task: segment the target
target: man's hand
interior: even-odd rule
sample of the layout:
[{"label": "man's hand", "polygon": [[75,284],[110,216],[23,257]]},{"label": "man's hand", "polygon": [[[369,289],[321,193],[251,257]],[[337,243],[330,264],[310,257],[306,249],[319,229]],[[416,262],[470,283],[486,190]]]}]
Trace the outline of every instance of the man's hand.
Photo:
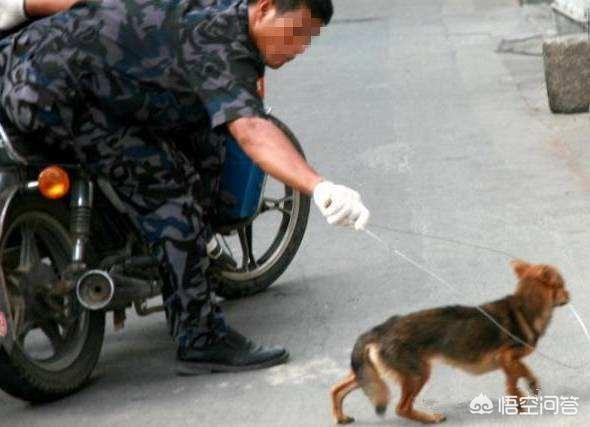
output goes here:
[{"label": "man's hand", "polygon": [[367,208],[363,205],[359,193],[343,185],[336,185],[329,181],[322,181],[314,187],[313,195],[314,201],[329,224],[333,224],[341,226],[352,226],[357,230],[363,230],[366,226],[370,216]]},{"label": "man's hand", "polygon": [[25,13],[25,9],[24,0],[1,0],[0,5],[0,31],[6,31],[26,21],[27,17]]},{"label": "man's hand", "polygon": [[314,200],[329,223],[346,226],[353,226],[357,231],[365,228],[369,218],[369,212],[362,202],[359,194],[350,188],[325,181],[320,175],[316,173],[296,150],[282,131],[268,119],[253,117],[244,117],[231,122],[227,125],[229,130],[245,153],[260,167],[267,173],[291,187],[306,194],[313,194]]}]

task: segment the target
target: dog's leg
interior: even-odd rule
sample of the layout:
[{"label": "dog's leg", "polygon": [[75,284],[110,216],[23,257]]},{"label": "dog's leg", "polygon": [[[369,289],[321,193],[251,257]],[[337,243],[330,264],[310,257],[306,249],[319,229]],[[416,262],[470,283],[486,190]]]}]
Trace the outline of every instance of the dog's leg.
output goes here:
[{"label": "dog's leg", "polygon": [[394,381],[396,378],[395,374],[389,367],[384,364],[379,352],[379,348],[375,346],[369,346],[368,349],[366,362],[358,372],[357,379],[364,392],[373,404],[377,415],[383,416],[389,403],[390,397],[389,389],[384,380],[388,377]]},{"label": "dog's leg", "polygon": [[354,418],[344,415],[342,407],[343,401],[347,394],[359,387],[356,376],[352,371],[345,378],[335,385],[333,387],[331,391],[333,417],[338,424],[345,424],[353,422]]},{"label": "dog's leg", "polygon": [[396,412],[398,416],[425,423],[438,423],[443,421],[447,418],[443,414],[435,413],[432,414],[419,411],[413,408],[414,401],[417,396],[429,378],[430,372],[430,367],[428,366],[420,375],[411,375],[398,373],[398,376],[401,380],[402,395],[396,409]]},{"label": "dog's leg", "polygon": [[506,393],[510,396],[516,396],[518,403],[519,412],[522,408],[520,403],[523,396],[524,396],[523,392],[519,389],[517,384],[522,372],[518,359],[515,359],[513,352],[510,350],[505,350],[500,356],[500,364],[506,376]]},{"label": "dog's leg", "polygon": [[540,388],[538,379],[522,361],[521,358],[531,353],[531,350],[527,348],[516,348],[511,350],[511,354],[515,365],[515,370],[517,370],[518,379],[524,377],[527,381],[529,390],[536,395],[540,395]]},{"label": "dog's leg", "polygon": [[527,384],[529,389],[531,393],[538,396],[540,393],[540,387],[538,379],[531,371],[527,365],[523,361],[516,359],[515,363],[517,366],[519,371],[518,373],[519,377],[523,377],[527,380]]}]

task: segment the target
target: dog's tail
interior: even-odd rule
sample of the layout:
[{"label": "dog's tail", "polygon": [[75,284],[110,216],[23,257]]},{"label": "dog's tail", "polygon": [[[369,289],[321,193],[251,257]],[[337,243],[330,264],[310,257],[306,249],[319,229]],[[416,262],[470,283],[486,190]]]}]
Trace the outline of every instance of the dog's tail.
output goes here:
[{"label": "dog's tail", "polygon": [[[384,414],[390,399],[389,389],[384,380],[385,371],[382,367],[383,365],[380,361],[379,351],[380,349],[378,344],[380,335],[379,327],[378,327],[360,336],[353,349],[351,357],[351,366],[359,385],[375,407],[376,413],[381,416]],[[398,320],[396,315],[387,322],[390,325]]]}]

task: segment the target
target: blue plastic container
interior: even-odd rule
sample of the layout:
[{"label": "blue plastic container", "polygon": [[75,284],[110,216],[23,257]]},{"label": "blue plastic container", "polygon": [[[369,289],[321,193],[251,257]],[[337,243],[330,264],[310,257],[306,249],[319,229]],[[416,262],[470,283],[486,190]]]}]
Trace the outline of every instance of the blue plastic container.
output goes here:
[{"label": "blue plastic container", "polygon": [[227,214],[233,219],[240,219],[249,217],[255,214],[258,207],[264,181],[265,173],[253,163],[251,159],[246,155],[232,136],[228,134],[226,145],[226,157],[223,167],[220,185],[220,190],[227,192],[234,196],[237,202],[234,206],[227,210]]}]

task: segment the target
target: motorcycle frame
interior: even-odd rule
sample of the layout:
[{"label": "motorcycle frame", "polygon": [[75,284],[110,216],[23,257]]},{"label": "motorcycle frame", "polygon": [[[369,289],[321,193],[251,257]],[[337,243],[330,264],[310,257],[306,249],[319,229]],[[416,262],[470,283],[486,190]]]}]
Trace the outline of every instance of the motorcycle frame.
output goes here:
[{"label": "motorcycle frame", "polygon": [[[71,171],[72,183],[70,194],[70,230],[73,243],[69,272],[78,277],[87,271],[86,259],[87,243],[90,238],[90,221],[94,206],[94,195],[96,186],[120,215],[127,215],[124,205],[108,181],[100,177],[94,181],[85,175],[79,165],[59,165]],[[10,142],[0,123],[0,238],[4,237],[6,217],[11,207],[18,199],[18,195],[28,192],[37,191],[38,185],[37,181],[29,179],[32,172],[36,172],[52,164],[47,162],[32,163],[22,156]],[[13,318],[8,295],[8,291],[2,268],[0,268],[0,324],[4,322],[4,326],[0,326],[0,344],[9,354],[16,341],[16,332],[13,325]],[[251,222],[258,214],[262,206],[267,177],[266,172],[263,179],[262,190],[259,197],[257,210],[252,217],[243,218],[236,222],[228,225],[220,226],[220,230],[229,231],[242,224]],[[142,317],[162,310],[163,306],[147,307],[145,303],[147,298],[137,298],[132,301],[136,311]],[[124,310],[128,307],[106,307],[103,311]],[[2,254],[0,254],[0,266],[2,263]],[[87,212],[86,218],[83,211]]]}]

